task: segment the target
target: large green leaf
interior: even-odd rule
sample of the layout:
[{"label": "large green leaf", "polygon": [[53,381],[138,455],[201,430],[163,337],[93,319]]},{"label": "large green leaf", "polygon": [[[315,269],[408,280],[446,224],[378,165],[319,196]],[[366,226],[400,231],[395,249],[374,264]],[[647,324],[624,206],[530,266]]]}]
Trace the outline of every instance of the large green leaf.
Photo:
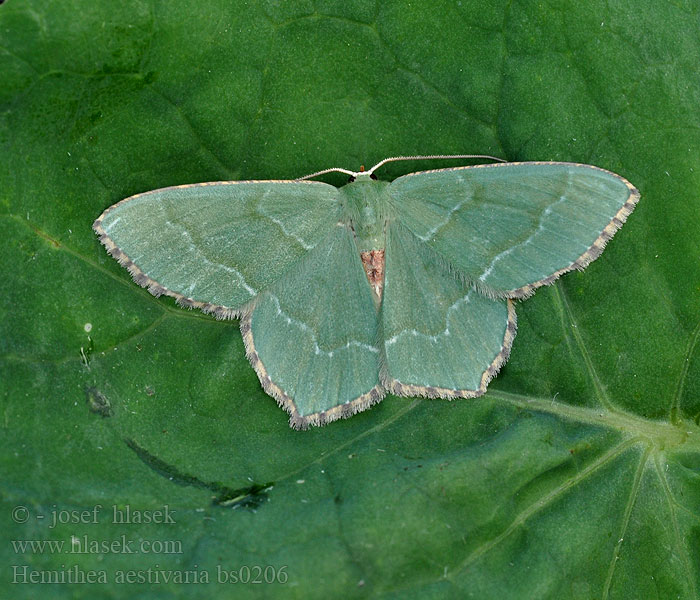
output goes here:
[{"label": "large green leaf", "polygon": [[[453,3],[334,1],[298,2],[10,0],[0,6],[0,230],[2,241],[0,348],[3,597],[104,598],[331,597],[428,598],[696,598],[700,592],[700,122],[700,3],[692,2],[471,1]],[[598,261],[518,304],[519,330],[509,362],[481,399],[458,401],[388,398],[368,412],[311,431],[293,431],[246,361],[237,321],[222,322],[149,295],[100,247],[90,225],[105,207],[128,195],[162,186],[210,180],[294,177],[335,165],[354,169],[393,154],[486,152],[514,160],[569,160],[595,164],[627,176],[643,193],[638,208]],[[219,585],[216,571],[272,565],[287,583]],[[137,510],[174,509],[173,523],[113,524],[112,506]],[[69,553],[72,539],[131,541],[140,552]],[[68,577],[73,568],[105,572],[105,584],[22,584],[31,578]],[[151,568],[152,584],[115,584],[120,573]],[[452,163],[387,165],[384,178]],[[63,541],[64,549],[20,548],[9,540]],[[182,552],[146,551],[141,541],[178,541]],[[52,511],[90,511],[100,504],[99,514],[59,513],[80,520],[51,527]],[[164,582],[185,570],[200,584]]]}]

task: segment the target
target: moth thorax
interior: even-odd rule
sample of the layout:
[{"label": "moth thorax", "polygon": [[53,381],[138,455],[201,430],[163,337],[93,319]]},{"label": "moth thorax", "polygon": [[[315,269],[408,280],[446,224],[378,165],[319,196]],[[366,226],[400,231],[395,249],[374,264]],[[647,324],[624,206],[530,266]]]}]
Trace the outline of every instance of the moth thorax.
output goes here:
[{"label": "moth thorax", "polygon": [[371,287],[378,300],[381,301],[382,297],[384,279],[385,249],[379,250],[361,251],[361,260]]}]

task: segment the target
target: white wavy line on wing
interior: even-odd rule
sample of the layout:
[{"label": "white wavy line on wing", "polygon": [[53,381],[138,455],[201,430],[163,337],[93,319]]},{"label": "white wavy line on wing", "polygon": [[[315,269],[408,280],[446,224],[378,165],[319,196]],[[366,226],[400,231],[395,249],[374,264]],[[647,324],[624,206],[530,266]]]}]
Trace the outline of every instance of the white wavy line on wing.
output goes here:
[{"label": "white wavy line on wing", "polygon": [[537,229],[525,240],[506,249],[494,257],[488,266],[479,278],[480,281],[484,281],[493,270],[497,262],[498,262],[513,252],[517,248],[523,247],[532,242],[532,241],[537,234],[545,229],[543,223],[544,218],[551,214],[553,207],[562,202],[566,199],[566,193],[563,193],[557,201],[547,206],[540,216]]},{"label": "white wavy line on wing", "polygon": [[275,223],[287,237],[290,237],[299,243],[305,250],[312,250],[316,245],[307,243],[305,240],[298,235],[288,230],[282,221],[268,214],[263,210],[262,203],[269,195],[271,192],[268,190],[264,192],[262,197],[255,207],[256,210],[259,214]]},{"label": "white wavy line on wing", "polygon": [[[236,268],[225,265],[212,262],[201,253],[193,242],[191,237],[185,228],[181,225],[166,221],[165,225],[176,228],[180,227],[182,236],[186,238],[186,243],[197,253],[199,257],[204,263],[212,266],[217,269],[222,269],[229,273],[233,274],[239,279],[242,286],[251,296],[255,296],[258,292],[251,286],[247,284],[243,275]],[[194,289],[195,284],[193,283],[187,288],[186,293],[191,293]]]},{"label": "white wavy line on wing", "polygon": [[450,311],[456,311],[460,304],[470,302],[470,297],[474,289],[475,288],[471,288],[466,295],[455,301],[447,310],[445,320],[446,326],[443,332],[433,335],[428,335],[413,329],[404,329],[384,342],[386,347],[394,344],[403,336],[408,335],[419,336],[434,342],[438,342],[440,337],[446,337],[450,335],[449,324]]},{"label": "white wavy line on wing", "polygon": [[473,198],[471,194],[459,202],[452,208],[448,212],[444,219],[439,223],[429,230],[423,235],[416,234],[417,237],[423,241],[428,241],[433,238],[438,231],[450,222],[453,214],[457,211],[467,202]]},{"label": "white wavy line on wing", "polygon": [[281,316],[286,320],[288,324],[294,324],[304,331],[309,333],[312,339],[314,346],[314,354],[319,355],[324,354],[332,358],[334,352],[348,349],[353,345],[374,353],[378,353],[379,349],[373,346],[354,340],[350,340],[343,346],[338,347],[328,351],[322,350],[318,345],[314,331],[306,324],[287,315],[281,308],[279,298],[273,294],[269,295],[276,305],[277,315]]},{"label": "white wavy line on wing", "polygon": [[121,219],[121,217],[117,217],[116,219],[107,225],[103,227],[103,228],[105,232],[109,232]]}]

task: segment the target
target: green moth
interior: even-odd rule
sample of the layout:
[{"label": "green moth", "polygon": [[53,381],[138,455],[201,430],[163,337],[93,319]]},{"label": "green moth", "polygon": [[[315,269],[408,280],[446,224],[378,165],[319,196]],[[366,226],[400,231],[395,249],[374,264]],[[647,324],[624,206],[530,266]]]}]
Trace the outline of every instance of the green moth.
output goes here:
[{"label": "green moth", "polygon": [[[296,428],[321,425],[368,408],[386,395],[467,398],[479,396],[507,359],[516,331],[514,300],[524,298],[572,269],[581,269],[594,260],[634,208],[640,194],[625,178],[595,166],[561,162],[496,163],[411,173],[390,182],[376,180],[373,171],[390,160],[448,157],[395,157],[359,173],[333,168],[297,180],[229,181],[176,186],[134,195],[106,209],[92,225],[110,254],[129,270],[136,282],[155,295],[170,295],[185,307],[198,308],[219,318],[239,318],[247,355],[265,391],[290,413],[290,424]],[[306,178],[332,171],[348,173],[352,181],[341,188]]]}]

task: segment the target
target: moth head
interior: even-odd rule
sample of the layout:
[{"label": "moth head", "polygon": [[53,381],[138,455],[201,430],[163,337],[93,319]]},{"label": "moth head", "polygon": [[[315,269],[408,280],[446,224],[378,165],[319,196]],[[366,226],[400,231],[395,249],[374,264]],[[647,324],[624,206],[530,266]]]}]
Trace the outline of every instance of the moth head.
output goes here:
[{"label": "moth head", "polygon": [[348,183],[352,183],[356,181],[362,181],[377,180],[377,176],[372,173],[362,172],[351,175],[348,180]]}]

